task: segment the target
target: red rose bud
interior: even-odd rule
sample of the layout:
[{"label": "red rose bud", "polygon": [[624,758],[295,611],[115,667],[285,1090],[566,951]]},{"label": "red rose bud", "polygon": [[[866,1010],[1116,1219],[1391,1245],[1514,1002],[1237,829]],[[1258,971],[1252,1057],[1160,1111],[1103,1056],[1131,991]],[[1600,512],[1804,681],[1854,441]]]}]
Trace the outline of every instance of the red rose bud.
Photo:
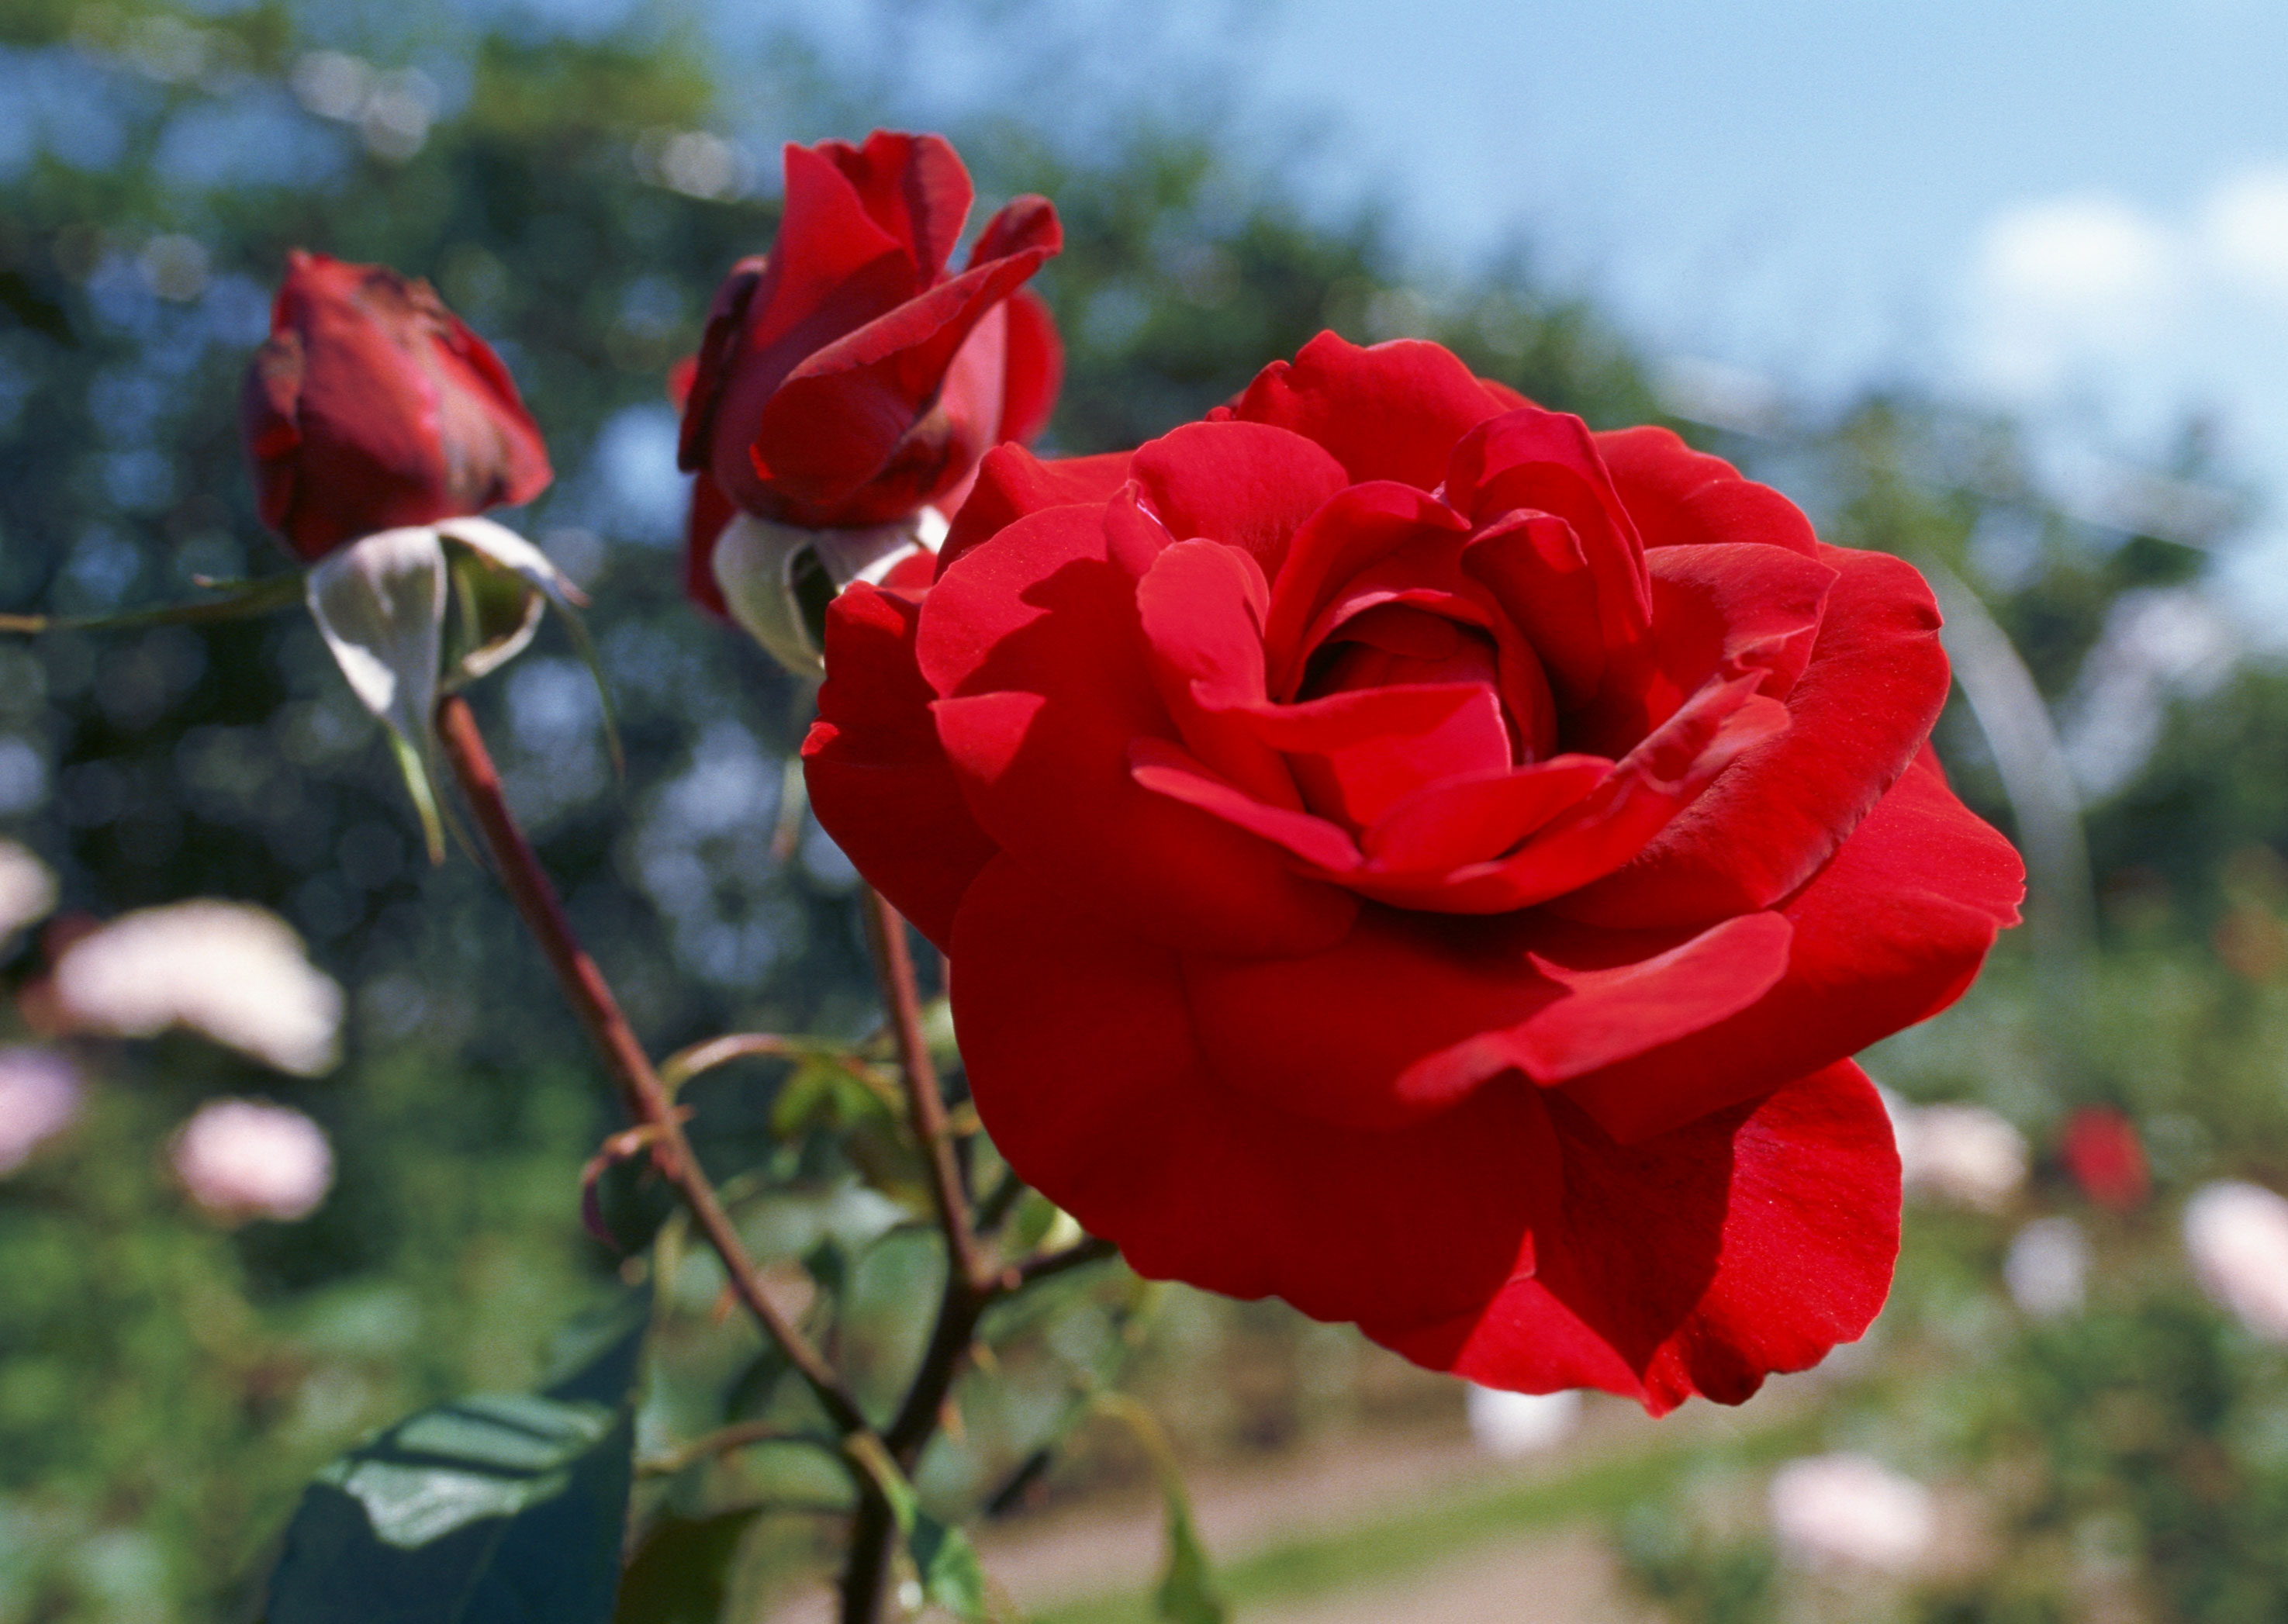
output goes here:
[{"label": "red rose bud", "polygon": [[1791,503],[1656,427],[1602,434],[1482,383],[1450,352],[1411,340],[1361,350],[1329,334],[1261,374],[1236,404],[1122,456],[1043,463],[1014,446],[989,453],[925,591],[854,585],[825,612],[827,677],[804,757],[815,815],[867,878],[952,958],[952,1001],[975,1106],[1016,1172],[1146,1275],[1291,1304],[1477,1383],[1527,1392],[1600,1387],[1664,1411],[1696,1393],[1730,1403],[1862,1334],[1886,1297],[1899,1240],[1901,1167],[1882,1101],[1849,1056],[1958,997],[2023,893],[2017,853],[1955,798],[1927,744],[1950,683],[1928,587],[1898,558],[1823,544]]},{"label": "red rose bud", "polygon": [[795,530],[864,529],[903,523],[957,491],[991,445],[1037,433],[1054,405],[1062,352],[1046,306],[1020,286],[1061,245],[1054,209],[1040,197],[1018,197],[989,221],[959,274],[948,275],[948,260],[973,200],[970,178],[951,147],[940,137],[875,131],[861,147],[838,141],[785,148],[786,202],[774,251],[740,262],[719,290],[687,385],[679,453],[680,466],[702,475],[689,538],[687,579],[703,606],[724,613],[711,559],[715,543],[733,510]]},{"label": "red rose bud", "polygon": [[2086,1197],[2095,1204],[2118,1211],[2132,1211],[2144,1202],[2150,1192],[2149,1170],[2134,1123],[2125,1113],[2109,1106],[2085,1106],[2073,1112],[2062,1135],[2061,1156],[2069,1172]]},{"label": "red rose bud", "polygon": [[360,265],[296,250],[274,305],[271,336],[257,353],[242,391],[242,422],[262,517],[305,559],[317,559],[351,539],[385,529],[425,524],[529,501],[552,477],[543,440],[499,357],[444,306],[430,285],[380,265]]}]

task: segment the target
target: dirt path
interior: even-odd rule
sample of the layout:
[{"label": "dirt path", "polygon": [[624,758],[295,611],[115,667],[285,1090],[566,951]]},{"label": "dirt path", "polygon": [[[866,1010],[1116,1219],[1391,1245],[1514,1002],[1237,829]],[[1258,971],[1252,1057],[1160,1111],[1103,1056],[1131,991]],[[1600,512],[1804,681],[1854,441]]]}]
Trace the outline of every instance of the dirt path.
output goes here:
[{"label": "dirt path", "polygon": [[[1460,1433],[1339,1439],[1282,1461],[1198,1475],[1190,1485],[1202,1539],[1219,1567],[1279,1547],[1374,1525],[1427,1501],[1459,1499],[1548,1477],[1628,1443],[1646,1423],[1632,1411],[1601,1407],[1582,1432],[1561,1447],[1512,1462],[1491,1459]],[[1637,1624],[1647,1615],[1628,1603],[1601,1538],[1577,1525],[1466,1549],[1438,1557],[1426,1569],[1323,1597],[1267,1602],[1241,1610],[1242,1624],[1515,1624],[1524,1619],[1572,1624]],[[1094,1596],[1147,1591],[1156,1580],[1162,1551],[1159,1501],[1148,1493],[1114,1505],[1100,1501],[1045,1513],[983,1533],[979,1542],[987,1571],[1028,1615]],[[778,1610],[769,1624],[831,1624],[831,1608],[822,1595]]]}]

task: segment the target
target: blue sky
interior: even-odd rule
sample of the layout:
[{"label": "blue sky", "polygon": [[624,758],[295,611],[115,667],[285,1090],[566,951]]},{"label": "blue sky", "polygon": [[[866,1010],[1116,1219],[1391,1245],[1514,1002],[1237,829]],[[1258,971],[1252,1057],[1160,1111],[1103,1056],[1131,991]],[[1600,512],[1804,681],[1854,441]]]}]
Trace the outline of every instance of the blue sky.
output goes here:
[{"label": "blue sky", "polygon": [[[1815,410],[1872,384],[1904,381],[2021,411],[2038,425],[2069,479],[2077,456],[2165,463],[2192,415],[2206,419],[2226,470],[2253,481],[2274,506],[2236,568],[2241,595],[2274,594],[2267,616],[2288,623],[2288,6],[2276,0],[2098,0],[2006,5],[1958,0],[1816,5],[1806,0],[1602,0],[1594,4],[1460,0],[1060,0],[1016,20],[1073,57],[1080,120],[1106,85],[1148,107],[1216,102],[1278,181],[1335,212],[1370,200],[1394,211],[1428,275],[1524,242],[1550,277],[1595,295],[1654,355],[1704,358],[1756,370]],[[965,32],[960,1],[843,0],[806,13],[814,32],[896,59],[909,103],[973,104],[997,77]]]},{"label": "blue sky", "polygon": [[1654,353],[1701,356],[1757,369],[1815,407],[1874,383],[1904,380],[2026,413],[2062,453],[2162,462],[2192,414],[2208,421],[2228,470],[2253,480],[2270,506],[2233,569],[2236,591],[2273,620],[2288,606],[2288,5],[2250,0],[2094,0],[2007,6],[1957,0],[1840,5],[1791,0],[1603,0],[1596,5],[1299,0],[1268,5],[1171,0],[1170,36],[1226,71],[1240,124],[1283,152],[1282,133],[1317,122],[1288,179],[1331,207],[1370,196],[1395,208],[1426,263],[1462,265],[1512,240],[1527,241],[1556,278],[1593,290]]}]

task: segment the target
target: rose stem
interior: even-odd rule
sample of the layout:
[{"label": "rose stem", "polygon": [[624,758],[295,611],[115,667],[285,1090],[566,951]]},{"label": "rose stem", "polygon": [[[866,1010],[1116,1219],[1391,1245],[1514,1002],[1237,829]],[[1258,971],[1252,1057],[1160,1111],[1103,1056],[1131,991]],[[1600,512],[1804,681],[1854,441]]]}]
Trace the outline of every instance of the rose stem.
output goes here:
[{"label": "rose stem", "polygon": [[[1019,1266],[998,1266],[978,1244],[941,1089],[925,1037],[906,923],[878,892],[862,886],[862,908],[886,1009],[900,1058],[912,1129],[919,1145],[948,1253],[947,1283],[932,1335],[917,1375],[883,1438],[898,1467],[910,1474],[935,1431],[985,1311],[1000,1298],[1038,1280],[1114,1256],[1115,1247],[1092,1239]],[[891,1507],[870,1491],[862,1495],[841,1588],[842,1624],[873,1624],[880,1613],[894,1528]]]},{"label": "rose stem", "polygon": [[905,922],[879,893],[868,885],[862,890],[862,907],[884,1002],[904,1078],[910,1125],[922,1151],[931,1193],[946,1243],[949,1271],[975,1293],[988,1289],[995,1273],[981,1255],[973,1230],[968,1201],[939,1081],[922,1028],[921,1010]]},{"label": "rose stem", "polygon": [[466,701],[457,694],[441,699],[435,712],[439,738],[514,905],[547,959],[610,1074],[632,1120],[653,1133],[663,1172],[674,1183],[700,1229],[723,1262],[735,1292],[807,1383],[834,1424],[846,1437],[870,1431],[863,1414],[818,1350],[771,1302],[719,1197],[690,1148],[673,1104],[592,959],[579,944],[551,883],[506,803],[498,776]]}]

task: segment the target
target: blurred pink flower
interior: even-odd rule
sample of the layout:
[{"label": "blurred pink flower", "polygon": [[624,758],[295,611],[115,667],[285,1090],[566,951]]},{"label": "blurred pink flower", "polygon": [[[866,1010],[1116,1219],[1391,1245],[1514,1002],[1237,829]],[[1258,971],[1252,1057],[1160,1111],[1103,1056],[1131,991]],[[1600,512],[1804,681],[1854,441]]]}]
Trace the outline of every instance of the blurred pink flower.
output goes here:
[{"label": "blurred pink flower", "polygon": [[60,1022],[68,1029],[148,1038],[175,1026],[185,1026],[288,1073],[314,1076],[337,1064],[344,996],[338,985],[308,963],[301,939],[282,919],[253,905],[203,899],[129,913],[75,940],[56,963],[53,994]]},{"label": "blurred pink flower", "polygon": [[2005,1207],[2024,1182],[2030,1153],[2025,1137],[2006,1119],[1985,1106],[1959,1103],[1916,1107],[1884,1091],[1884,1101],[1889,1111],[1902,1162],[1903,1184],[1909,1193],[1992,1213]]},{"label": "blurred pink flower", "polygon": [[1895,1573],[1910,1573],[1921,1562],[1935,1534],[1935,1511],[1930,1493],[1922,1485],[1893,1471],[1865,1454],[1847,1452],[1798,1459],[1782,1467],[1770,1482],[1768,1502],[1774,1532],[1783,1548],[1801,1565],[1817,1567],[1856,1567]]},{"label": "blurred pink flower", "polygon": [[2183,1216],[2184,1240],[2197,1274],[2210,1295],[2240,1319],[2251,1332],[2268,1341],[2288,1343],[2288,1200],[2262,1186],[2241,1181],[2220,1181],[2205,1185],[2188,1203]]},{"label": "blurred pink flower", "polygon": [[63,1130],[78,1115],[83,1089],[75,1069],[61,1056],[33,1047],[0,1048],[0,1177],[15,1172],[42,1143]]},{"label": "blurred pink flower", "polygon": [[2034,1219],[2023,1226],[2014,1238],[2005,1260],[2004,1279],[2014,1300],[2025,1313],[2038,1319],[2055,1319],[2080,1311],[2085,1300],[2092,1256],[2087,1238],[2071,1217],[2055,1216]]},{"label": "blurred pink flower", "polygon": [[324,1133],[310,1118],[289,1107],[226,1097],[207,1103],[176,1136],[172,1154],[174,1168],[194,1200],[214,1215],[234,1220],[258,1216],[290,1222],[306,1216],[322,1203],[333,1180],[333,1157]]},{"label": "blurred pink flower", "polygon": [[1466,1414],[1473,1438],[1482,1450],[1498,1458],[1515,1459],[1561,1442],[1577,1427],[1583,1406],[1579,1390],[1564,1390],[1541,1394],[1498,1390],[1472,1383],[1466,1388]]},{"label": "blurred pink flower", "polygon": [[0,951],[5,951],[9,939],[24,927],[46,916],[57,904],[58,890],[55,875],[36,855],[13,841],[0,840]]}]

